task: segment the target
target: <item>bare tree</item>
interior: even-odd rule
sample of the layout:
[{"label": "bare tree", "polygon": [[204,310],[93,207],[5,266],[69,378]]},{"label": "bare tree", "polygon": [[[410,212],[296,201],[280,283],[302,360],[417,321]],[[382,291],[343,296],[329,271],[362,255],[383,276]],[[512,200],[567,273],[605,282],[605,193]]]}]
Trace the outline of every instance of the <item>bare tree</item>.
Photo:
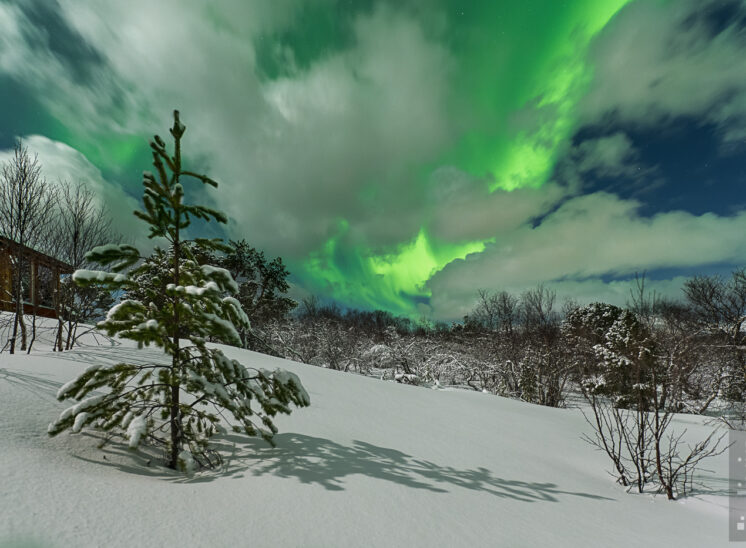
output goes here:
[{"label": "bare tree", "polygon": [[0,232],[12,242],[11,256],[12,278],[12,298],[15,302],[15,314],[9,348],[10,354],[14,353],[19,326],[22,335],[21,349],[25,350],[27,343],[26,328],[23,317],[25,292],[31,289],[31,281],[27,275],[28,263],[22,250],[27,247],[43,251],[48,241],[49,230],[55,211],[54,205],[55,197],[54,191],[41,174],[41,166],[36,155],[32,156],[20,140],[15,144],[13,157],[3,165],[0,171]]},{"label": "bare tree", "polygon": [[563,405],[565,391],[572,374],[572,368],[565,355],[565,346],[561,334],[561,316],[555,309],[556,293],[540,284],[536,288],[523,293],[520,300],[522,336],[522,353],[519,363],[519,379],[520,397],[526,401],[553,407]]},{"label": "bare tree", "polygon": [[697,276],[687,281],[684,286],[684,291],[689,302],[698,318],[708,329],[722,333],[730,344],[738,345],[746,338],[740,327],[746,322],[746,268],[742,268],[733,272],[731,278],[727,280],[719,276]]},{"label": "bare tree", "polygon": [[[88,250],[107,243],[121,243],[121,237],[112,230],[111,219],[106,208],[98,203],[95,193],[81,181],[74,183],[62,181],[59,186],[57,206],[58,210],[55,226],[55,236],[53,240],[54,254],[61,260],[69,264],[75,270],[92,267],[85,257]],[[87,321],[96,317],[97,311],[106,310],[111,301],[110,292],[99,288],[89,287],[84,288],[72,283],[72,279],[64,279],[55,302],[58,318],[57,334],[55,338],[55,350],[71,349],[75,343],[79,323]],[[65,325],[67,333],[62,337]]]},{"label": "bare tree", "polygon": [[489,331],[498,331],[502,334],[512,333],[519,321],[519,302],[517,298],[506,291],[494,293],[484,289],[478,289],[478,302],[474,308],[465,318],[465,324],[472,329],[476,328]]}]

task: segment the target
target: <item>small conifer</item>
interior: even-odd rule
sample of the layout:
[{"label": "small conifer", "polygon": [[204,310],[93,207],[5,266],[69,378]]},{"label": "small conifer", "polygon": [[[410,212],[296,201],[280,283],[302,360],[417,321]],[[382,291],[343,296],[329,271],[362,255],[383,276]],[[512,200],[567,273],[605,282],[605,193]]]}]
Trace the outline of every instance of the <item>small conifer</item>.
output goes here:
[{"label": "small conifer", "polygon": [[[215,463],[215,453],[209,450],[210,436],[225,431],[225,420],[234,431],[261,437],[270,443],[277,430],[271,419],[278,413],[290,413],[290,403],[300,407],[310,405],[310,398],[296,375],[284,370],[251,369],[228,357],[219,349],[207,346],[206,341],[212,339],[240,345],[239,331],[249,329],[249,321],[237,299],[238,287],[228,270],[198,263],[194,253],[222,249],[216,240],[184,239],[184,232],[193,218],[226,222],[225,214],[206,207],[185,202],[182,178],[190,178],[215,188],[218,184],[209,177],[183,169],[180,142],[186,129],[175,110],[174,124],[170,131],[174,141],[173,155],[168,152],[164,141],[158,136],[150,143],[155,173],[144,172],[144,210],[133,213],[149,225],[149,237],[168,241],[168,250],[159,252],[159,263],[168,278],[164,295],[157,284],[140,288],[141,299],[125,299],[114,306],[98,327],[109,334],[136,341],[140,347],[150,345],[161,347],[170,359],[163,363],[120,363],[113,365],[94,364],[58,391],[58,400],[72,399],[77,402],[65,410],[49,428],[49,435],[56,435],[65,430],[80,431],[85,425],[123,433],[132,449],[148,439],[165,445],[168,467],[190,470],[196,465],[207,466]],[[108,245],[95,248],[86,255],[88,260],[109,267],[110,271],[77,270],[72,277],[78,285],[104,287],[113,291],[132,289],[135,281],[153,268],[154,261],[143,261],[139,251],[131,245]]]}]

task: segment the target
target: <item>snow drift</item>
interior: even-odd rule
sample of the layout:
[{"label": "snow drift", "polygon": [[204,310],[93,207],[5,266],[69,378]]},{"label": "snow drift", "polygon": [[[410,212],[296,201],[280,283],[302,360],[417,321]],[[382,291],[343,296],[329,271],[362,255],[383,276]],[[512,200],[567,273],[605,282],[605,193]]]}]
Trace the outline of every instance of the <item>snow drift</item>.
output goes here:
[{"label": "snow drift", "polygon": [[[125,440],[112,440],[99,450],[103,435],[91,430],[49,438],[45,430],[65,406],[54,398],[61,386],[91,364],[164,359],[159,349],[137,349],[129,343],[116,341],[110,346],[87,346],[63,353],[35,351],[31,356],[0,354],[0,546],[6,546],[328,546],[716,546],[728,543],[727,454],[711,460],[697,479],[705,484],[697,495],[673,503],[660,496],[628,494],[612,481],[606,458],[579,438],[589,430],[579,410],[546,408],[476,392],[424,389],[303,365],[225,346],[225,354],[253,367],[282,367],[298,375],[309,392],[312,406],[277,418],[276,449],[259,440],[228,434],[217,441],[225,460],[223,468],[188,477],[162,467],[162,455],[145,447],[131,452]],[[697,440],[711,430],[698,416],[678,416],[676,425]]]}]

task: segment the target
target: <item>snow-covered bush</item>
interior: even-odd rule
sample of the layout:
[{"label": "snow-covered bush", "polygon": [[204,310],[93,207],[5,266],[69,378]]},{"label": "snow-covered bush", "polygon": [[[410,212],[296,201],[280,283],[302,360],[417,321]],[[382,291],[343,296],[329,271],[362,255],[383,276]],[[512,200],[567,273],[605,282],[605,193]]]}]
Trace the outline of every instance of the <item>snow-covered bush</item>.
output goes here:
[{"label": "snow-covered bush", "polygon": [[[578,366],[581,388],[591,382],[597,394],[613,398],[617,406],[624,407],[640,406],[646,409],[650,407],[650,384],[654,370],[660,366],[652,350],[654,343],[652,335],[633,313],[613,305],[600,303],[593,304],[573,310],[563,323],[563,332]],[[596,382],[596,378],[603,378],[603,385]]]},{"label": "snow-covered bush", "polygon": [[576,310],[569,314],[564,326],[565,335],[580,355],[585,354],[591,363],[582,364],[581,389],[590,409],[585,418],[594,431],[585,440],[608,455],[614,466],[614,475],[619,483],[642,492],[651,484],[670,500],[691,491],[694,472],[704,459],[721,453],[725,450],[714,432],[702,441],[684,450],[681,443],[683,432],[674,433],[671,427],[674,410],[678,410],[684,391],[676,354],[661,352],[655,339],[655,333],[632,312],[610,305],[596,303]]},{"label": "snow-covered bush", "polygon": [[[171,130],[176,145],[173,156],[167,153],[164,142],[157,135],[151,145],[156,174],[144,173],[144,210],[134,213],[149,224],[150,237],[164,238],[170,243],[168,253],[157,253],[159,260],[145,262],[127,272],[141,258],[136,248],[128,245],[108,245],[95,248],[86,255],[88,260],[110,267],[112,272],[77,270],[72,278],[82,286],[101,286],[114,290],[137,290],[138,300],[128,298],[113,307],[98,327],[113,335],[137,341],[140,346],[152,344],[161,347],[170,358],[169,363],[94,365],[58,390],[57,398],[77,400],[48,429],[53,436],[67,429],[77,432],[87,425],[123,432],[133,449],[146,439],[163,444],[166,449],[168,467],[190,470],[194,467],[214,464],[217,455],[209,450],[209,439],[215,433],[224,431],[226,420],[234,431],[261,437],[271,443],[277,430],[271,419],[278,413],[290,413],[290,404],[300,407],[310,405],[309,397],[297,376],[284,370],[251,369],[225,356],[221,350],[207,346],[206,341],[212,338],[241,345],[238,329],[249,329],[249,321],[235,295],[239,290],[228,270],[208,265],[199,265],[194,256],[194,249],[217,249],[217,242],[204,240],[185,241],[182,232],[193,218],[225,222],[224,214],[198,205],[185,204],[180,177],[189,176],[211,186],[218,185],[206,176],[182,169],[180,144],[185,128],[180,122],[177,110]],[[152,284],[137,284],[143,276],[167,276]]]}]

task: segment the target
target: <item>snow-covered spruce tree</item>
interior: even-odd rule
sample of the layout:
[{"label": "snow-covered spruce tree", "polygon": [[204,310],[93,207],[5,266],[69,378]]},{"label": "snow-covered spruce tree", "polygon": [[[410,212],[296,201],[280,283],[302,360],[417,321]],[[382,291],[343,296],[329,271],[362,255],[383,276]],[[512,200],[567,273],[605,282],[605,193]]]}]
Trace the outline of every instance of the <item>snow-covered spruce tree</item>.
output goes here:
[{"label": "snow-covered spruce tree", "polygon": [[[170,280],[164,290],[156,283],[138,300],[126,299],[113,307],[98,327],[113,335],[137,341],[139,347],[152,344],[161,347],[170,358],[166,364],[139,364],[93,365],[58,391],[58,400],[70,398],[78,401],[63,412],[49,428],[50,436],[68,429],[77,432],[89,425],[125,434],[132,449],[147,438],[166,446],[167,466],[188,470],[194,467],[214,464],[208,444],[212,434],[224,431],[220,418],[228,420],[233,431],[261,437],[270,443],[277,430],[271,419],[278,413],[290,413],[290,403],[300,407],[310,405],[310,399],[297,376],[284,370],[250,369],[205,344],[209,336],[240,345],[237,329],[249,328],[248,319],[235,297],[238,287],[226,269],[200,264],[194,259],[194,248],[213,249],[221,245],[212,240],[184,240],[183,231],[193,218],[225,222],[224,214],[199,205],[185,204],[181,178],[187,176],[214,187],[218,185],[209,177],[182,169],[181,140],[185,130],[175,110],[173,127],[174,153],[170,156],[163,140],[157,135],[151,143],[155,174],[144,173],[144,211],[135,211],[135,215],[149,224],[150,238],[164,238],[169,242]],[[88,260],[110,267],[112,272],[77,270],[73,276],[75,281],[83,286],[103,286],[113,290],[127,290],[152,264],[147,261],[124,273],[141,259],[137,249],[129,245],[109,245],[95,248],[86,255]]]}]

